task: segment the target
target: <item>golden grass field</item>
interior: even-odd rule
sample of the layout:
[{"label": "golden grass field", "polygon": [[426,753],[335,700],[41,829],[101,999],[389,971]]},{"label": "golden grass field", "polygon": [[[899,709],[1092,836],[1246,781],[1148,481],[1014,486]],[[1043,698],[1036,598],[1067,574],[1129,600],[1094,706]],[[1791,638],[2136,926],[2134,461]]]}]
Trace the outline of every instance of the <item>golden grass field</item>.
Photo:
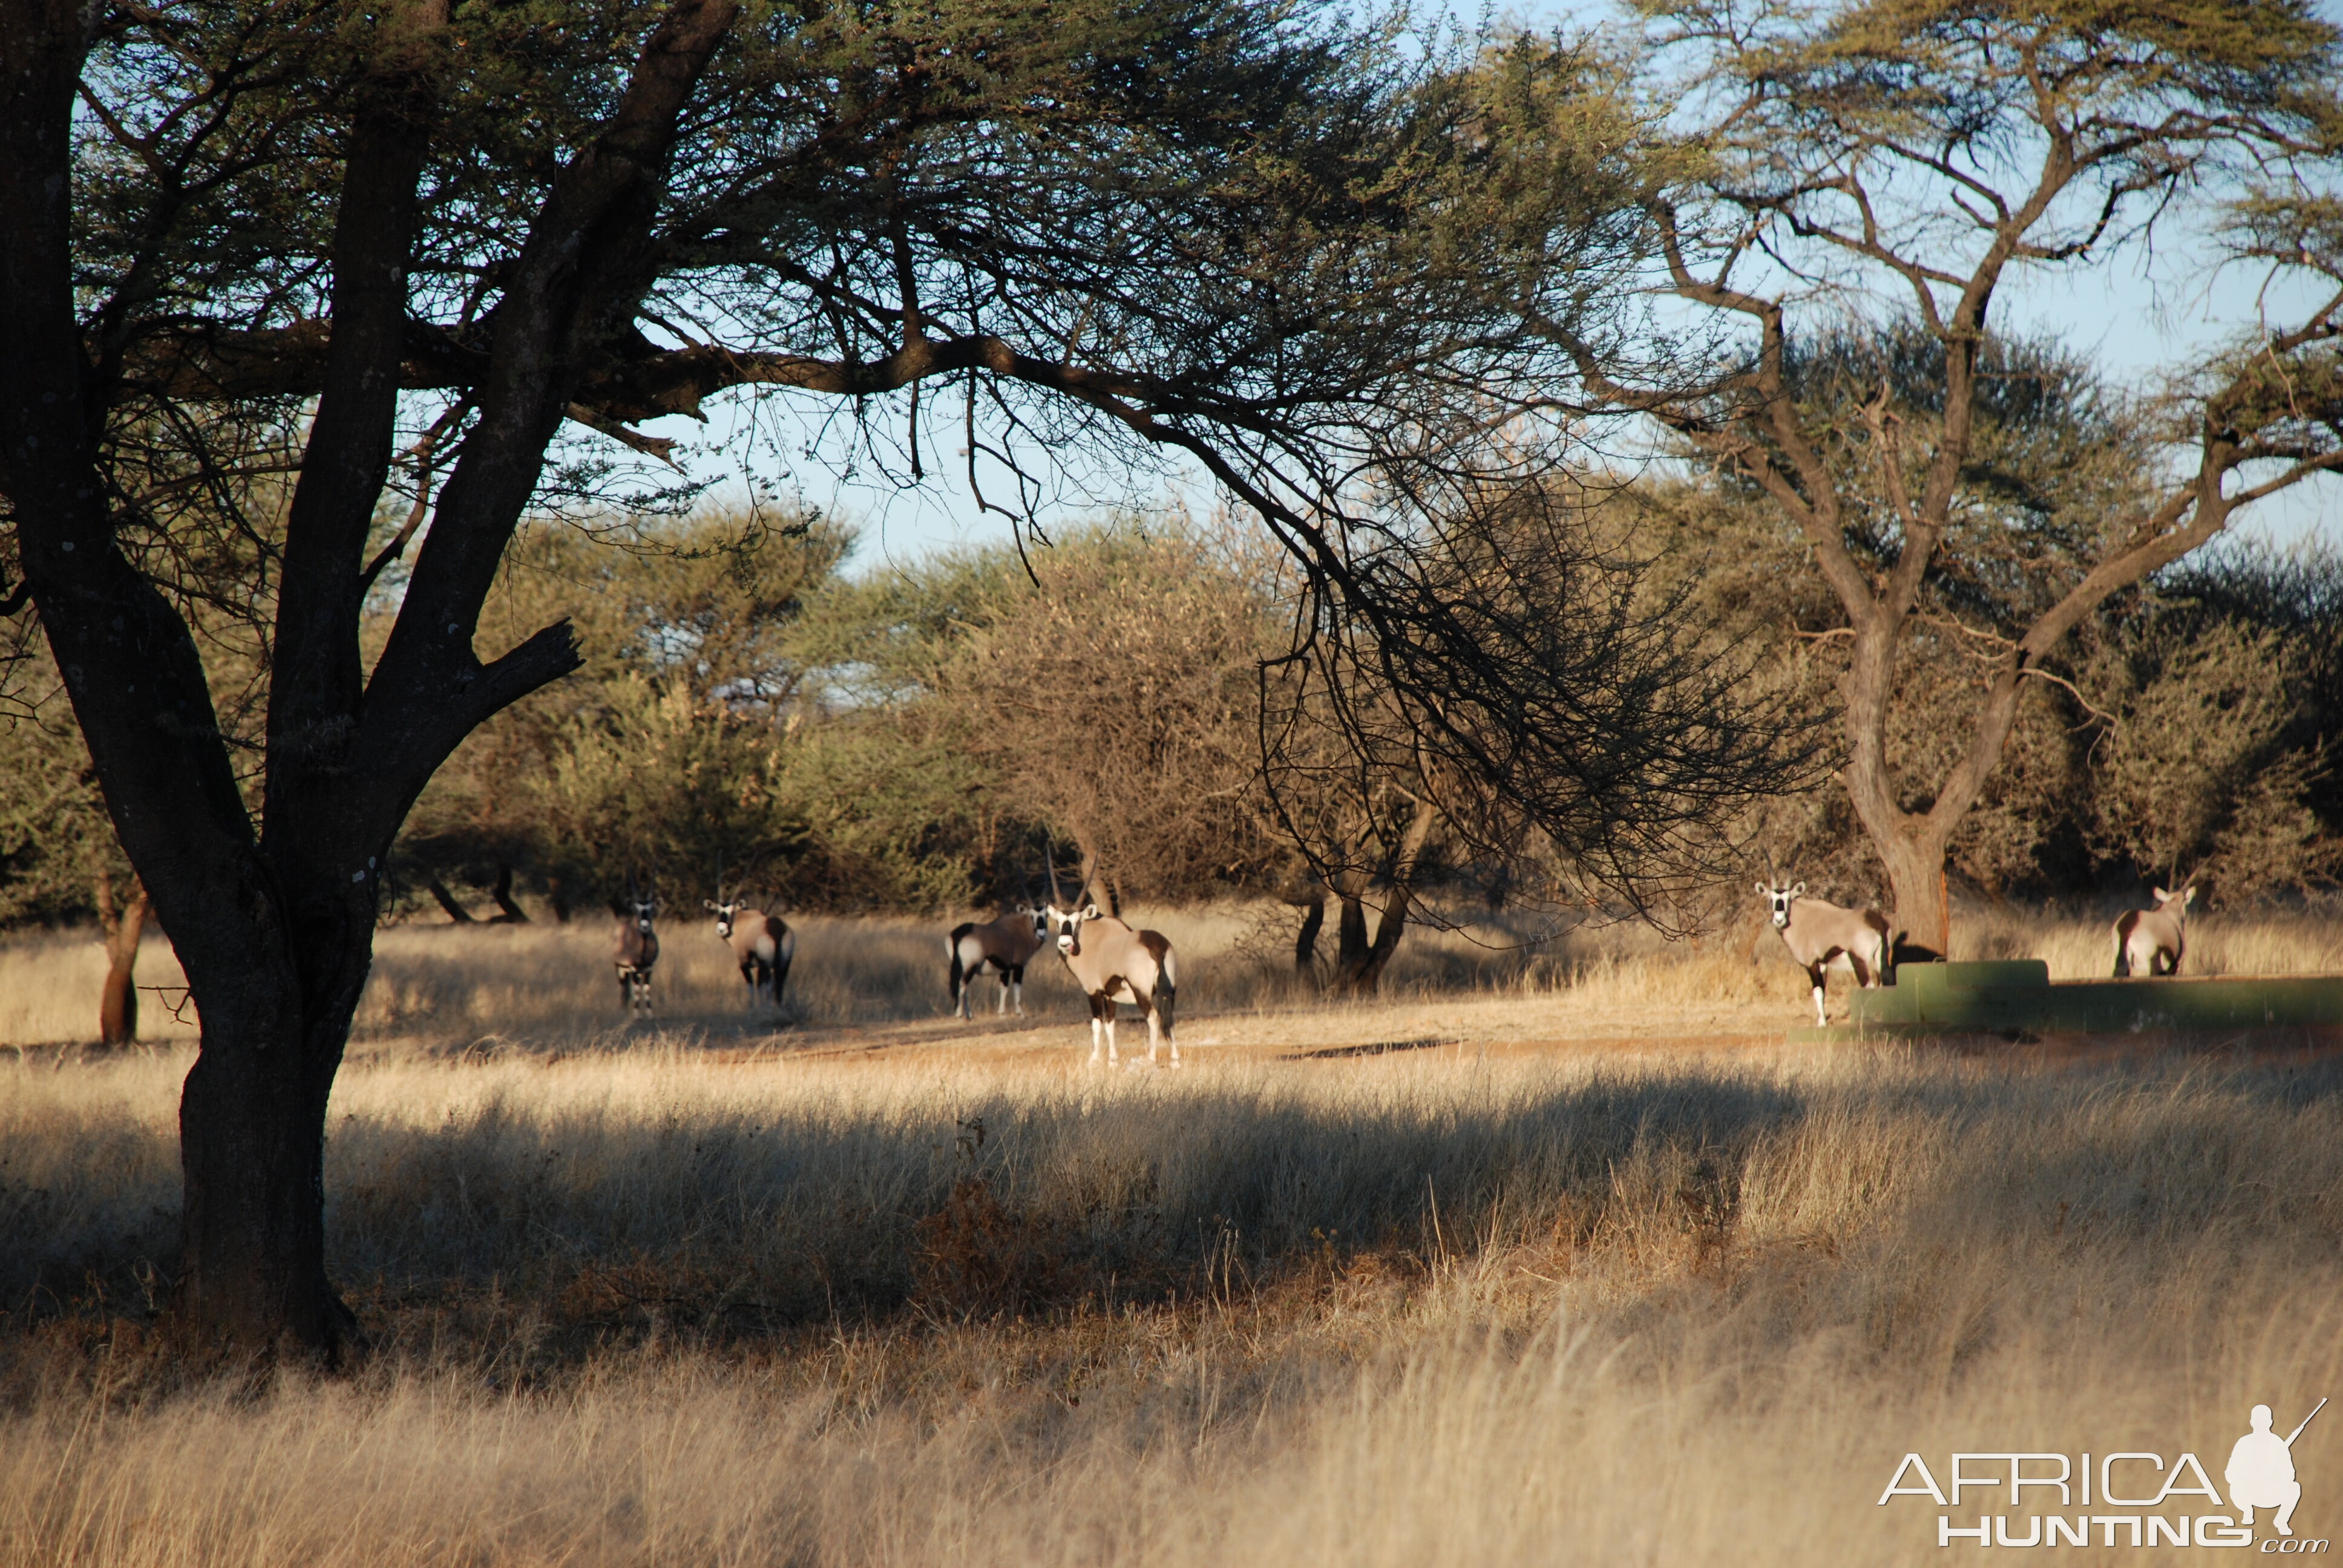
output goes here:
[{"label": "golden grass field", "polygon": [[[704,927],[667,934],[659,1025],[628,1027],[595,930],[390,930],[329,1117],[329,1258],[374,1346],[348,1376],[197,1371],[175,1360],[151,1310],[166,1289],[177,1195],[174,1114],[189,1046],[0,1055],[0,1564],[1076,1563],[1859,1563],[1942,1561],[1930,1502],[1875,1503],[1907,1450],[1937,1466],[1954,1451],[2197,1452],[2213,1477],[2258,1400],[2288,1426],[2343,1382],[2343,1070],[2292,1040],[2137,1042],[2122,1049],[1785,1045],[1805,1013],[1803,978],[1749,931],[1674,950],[1614,930],[1526,955],[1414,935],[1383,1000],[1320,1006],[1263,966],[1274,935],[1242,910],[1157,920],[1182,949],[1183,1071],[1126,1069],[1091,1070],[1080,999],[1039,964],[1024,1023],[945,1020],[940,926],[807,920],[785,1025],[750,1017]],[[94,942],[63,936],[0,948],[0,1039],[75,1040],[95,1006]],[[2193,970],[2343,970],[2343,932],[2329,920],[2192,921]],[[1969,952],[2038,951],[2061,974],[2100,972],[2105,926],[1981,914],[1963,922]],[[2297,1443],[2303,1538],[2343,1537],[2343,1422],[2329,1410]],[[2097,1538],[2063,1561],[2141,1561]]]}]

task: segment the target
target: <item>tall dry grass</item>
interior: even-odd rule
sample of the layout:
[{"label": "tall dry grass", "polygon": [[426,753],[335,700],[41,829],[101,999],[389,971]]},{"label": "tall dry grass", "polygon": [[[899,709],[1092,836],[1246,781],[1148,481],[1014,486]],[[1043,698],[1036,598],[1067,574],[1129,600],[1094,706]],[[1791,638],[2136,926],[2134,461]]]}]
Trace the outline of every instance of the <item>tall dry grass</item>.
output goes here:
[{"label": "tall dry grass", "polygon": [[[1899,1050],[1633,1059],[1417,1052],[1342,1062],[1207,1060],[1189,1073],[1081,1073],[1055,1061],[768,1058],[745,1064],[657,1050],[467,1061],[381,1050],[347,1070],[332,1107],[330,1253],[379,1348],[349,1379],[198,1377],[175,1368],[140,1326],[173,1203],[171,1116],[182,1055],[19,1065],[0,1073],[0,1299],[11,1312],[0,1383],[0,1563],[1438,1563],[1905,1562],[1937,1559],[1932,1505],[1874,1503],[1906,1450],[2196,1451],[2213,1473],[2257,1400],[2293,1420],[2343,1374],[2343,1075],[2325,1061],[2026,1065]],[[2312,1427],[2298,1447],[2305,1535],[2343,1533],[2343,1426]]]}]

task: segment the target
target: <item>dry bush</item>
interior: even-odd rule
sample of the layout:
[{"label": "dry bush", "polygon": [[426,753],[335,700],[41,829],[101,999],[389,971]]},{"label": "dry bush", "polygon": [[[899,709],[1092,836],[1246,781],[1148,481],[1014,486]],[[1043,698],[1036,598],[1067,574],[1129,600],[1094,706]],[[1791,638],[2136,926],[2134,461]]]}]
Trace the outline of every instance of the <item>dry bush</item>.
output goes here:
[{"label": "dry bush", "polygon": [[[602,1055],[470,1067],[379,1055],[349,1070],[334,1104],[332,1251],[382,1349],[348,1381],[188,1379],[135,1325],[85,1312],[7,1330],[0,1408],[0,1563],[1413,1563],[1934,1562],[1934,1509],[1873,1504],[1906,1450],[2187,1448],[2217,1458],[2258,1399],[2293,1413],[2343,1372],[2335,1295],[2343,1283],[2343,1079],[2333,1068],[2167,1065],[2046,1073],[1894,1052],[1727,1060],[1229,1064],[1176,1076]],[[164,1056],[17,1071],[0,1092],[7,1191],[35,1176],[104,1265],[146,1236],[166,1189],[176,1060]],[[2305,1477],[2333,1473],[2343,1435],[2314,1425],[2297,1450]],[[2297,1523],[2329,1531],[2320,1489]]]}]

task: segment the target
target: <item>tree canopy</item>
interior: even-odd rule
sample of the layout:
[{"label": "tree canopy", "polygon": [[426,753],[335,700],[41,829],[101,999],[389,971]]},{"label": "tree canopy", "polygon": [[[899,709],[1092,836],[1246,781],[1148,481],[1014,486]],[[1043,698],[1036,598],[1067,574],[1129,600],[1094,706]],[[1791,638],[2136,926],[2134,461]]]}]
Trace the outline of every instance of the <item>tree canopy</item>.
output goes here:
[{"label": "tree canopy", "polygon": [[[1646,30],[1634,68],[1651,124],[1642,200],[1656,236],[1649,286],[1672,310],[1673,333],[1596,337],[1561,320],[1538,322],[1601,407],[1655,422],[1689,457],[1738,475],[1795,523],[1845,619],[1845,784],[1892,882],[1898,921],[1926,947],[1944,948],[1946,848],[1998,769],[2025,693],[2060,642],[2111,596],[2200,548],[2254,501],[2343,466],[2343,270],[2331,263],[2333,155],[2343,121],[2343,35],[2306,0],[2108,5],[2083,0],[2015,7],[1932,0],[1861,0],[1819,8],[1776,0],[1638,0]],[[2306,310],[2170,377],[2146,485],[2107,494],[2058,534],[1994,475],[1979,427],[2012,386],[1991,362],[1997,299],[2021,272],[2097,268],[2186,221],[2212,230],[2236,258],[2312,285]],[[1984,658],[1966,742],[1941,759],[1898,757],[1890,742],[1899,660],[1929,608],[1948,615],[1961,601],[1997,578],[2004,624],[1953,630]],[[1901,318],[1868,367],[1829,342],[1845,323]]]}]

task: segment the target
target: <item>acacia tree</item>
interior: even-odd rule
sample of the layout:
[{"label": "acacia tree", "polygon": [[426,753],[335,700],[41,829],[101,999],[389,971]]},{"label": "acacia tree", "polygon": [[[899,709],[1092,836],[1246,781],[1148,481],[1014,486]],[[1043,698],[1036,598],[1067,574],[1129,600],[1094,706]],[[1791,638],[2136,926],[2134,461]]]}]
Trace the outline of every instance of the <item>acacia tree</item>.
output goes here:
[{"label": "acacia tree", "polygon": [[[1524,384],[1511,301],[1527,278],[1565,316],[1573,290],[1594,309],[1637,225],[1611,222],[1615,173],[1597,140],[1557,142],[1538,162],[1587,176],[1523,181],[1482,133],[1487,105],[1335,8],[1200,0],[999,0],[788,9],[716,0],[544,8],[304,0],[185,0],[156,6],[0,0],[0,490],[15,559],[65,681],[116,830],[185,965],[204,1031],[180,1108],[185,1201],[177,1300],[189,1324],[239,1344],[338,1347],[353,1326],[326,1275],[322,1117],[364,981],[390,842],[434,770],[479,723],[578,665],[576,637],[559,621],[483,655],[480,610],[524,512],[592,489],[595,460],[567,443],[565,421],[655,458],[675,448],[630,427],[738,388],[789,388],[900,414],[900,440],[862,447],[921,473],[937,385],[960,393],[961,442],[1011,457],[1103,439],[1183,449],[1267,511],[1318,582],[1371,609],[1384,580],[1343,546],[1343,498],[1363,466],[1474,427]],[[254,607],[266,629],[267,724],[257,754],[232,754],[176,594],[197,588]],[[232,490],[273,469],[289,487],[281,524],[244,558],[204,552],[188,497]],[[360,630],[377,588],[395,590],[396,618],[370,661]]]},{"label": "acacia tree", "polygon": [[[2000,762],[2024,694],[2062,638],[2110,596],[2206,544],[2253,503],[2343,464],[2343,383],[2334,341],[2343,326],[2335,206],[2322,195],[2343,119],[2338,32],[2306,0],[2163,0],[2120,5],[2063,0],[2018,6],[1977,0],[1849,0],[1820,9],[1783,0],[1641,0],[1652,27],[1645,85],[1654,118],[1693,116],[1693,130],[1655,139],[1646,197],[1665,271],[1651,286],[1691,327],[1666,355],[1542,319],[1536,327],[1569,354],[1600,407],[1653,418],[1698,457],[1746,479],[1797,526],[1845,618],[1844,779],[1851,805],[1886,868],[1899,923],[1920,945],[1944,950],[1946,847]],[[2040,518],[1977,461],[1976,432],[1997,302],[2017,273],[2102,270],[2181,221],[2212,224],[2242,258],[2311,278],[2315,305],[2203,365],[2177,368],[2161,402],[2170,467],[2077,549],[2034,530]],[[1887,746],[1899,667],[1916,638],[1939,635],[1966,644],[1981,667],[1964,744],[1940,776],[1916,776]],[[1883,294],[1930,339],[1925,376],[1884,375],[1855,403],[1814,397],[1800,375],[1800,342],[1864,313]],[[2029,576],[2047,591],[2009,628],[1933,622],[1956,608],[1958,578]]]}]

